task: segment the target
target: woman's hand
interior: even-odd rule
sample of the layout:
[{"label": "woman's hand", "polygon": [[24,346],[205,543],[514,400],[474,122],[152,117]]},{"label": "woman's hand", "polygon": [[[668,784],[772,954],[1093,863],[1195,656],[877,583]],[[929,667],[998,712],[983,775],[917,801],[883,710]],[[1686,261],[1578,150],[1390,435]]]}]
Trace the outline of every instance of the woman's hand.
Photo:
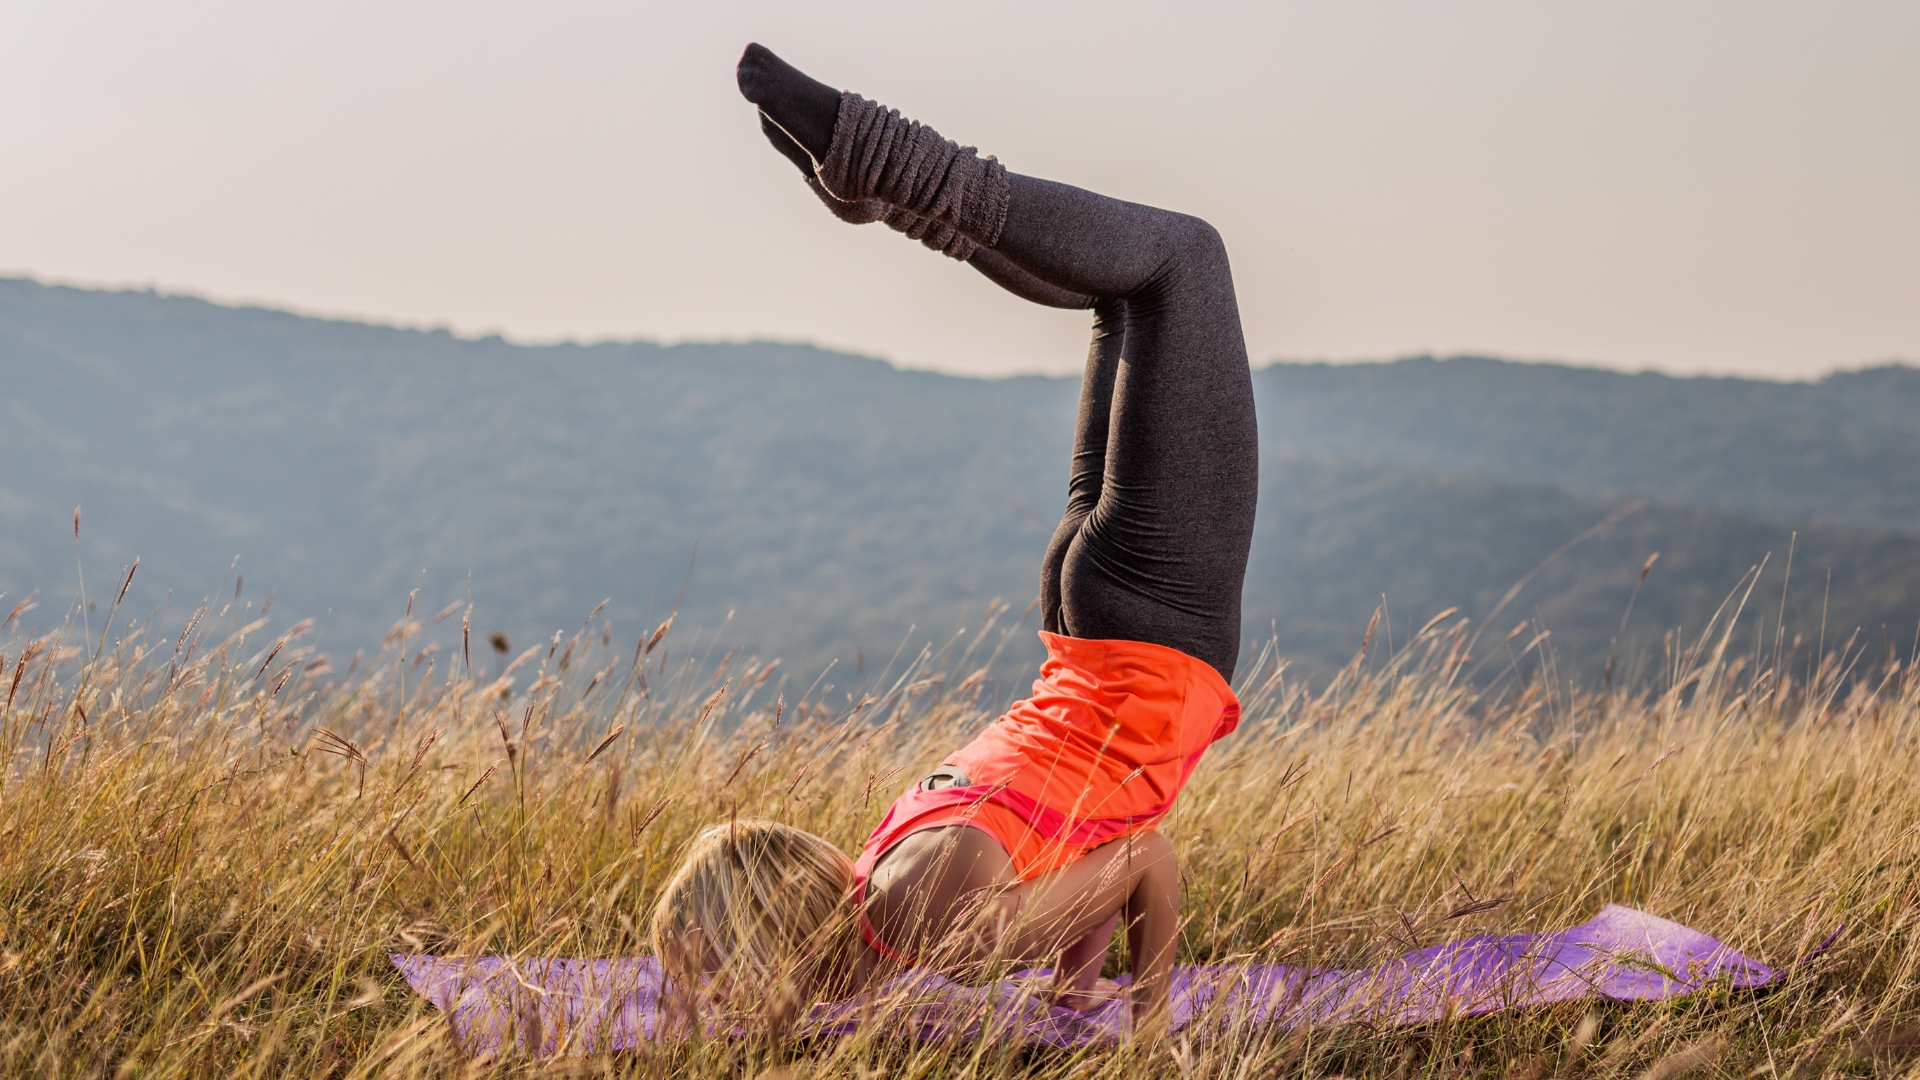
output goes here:
[{"label": "woman's hand", "polygon": [[1077,987],[1062,988],[1056,983],[1047,995],[1050,1004],[1080,1012],[1091,1011],[1123,996],[1124,988],[1112,979],[1096,978],[1083,988]]}]

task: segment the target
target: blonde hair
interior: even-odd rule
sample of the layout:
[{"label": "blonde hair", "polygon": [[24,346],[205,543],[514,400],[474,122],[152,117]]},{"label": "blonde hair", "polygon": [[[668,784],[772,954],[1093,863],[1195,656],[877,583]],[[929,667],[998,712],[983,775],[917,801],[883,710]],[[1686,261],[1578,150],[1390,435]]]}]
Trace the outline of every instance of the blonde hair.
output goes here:
[{"label": "blonde hair", "polygon": [[830,958],[848,948],[856,924],[850,900],[854,869],[851,859],[825,839],[788,825],[762,820],[739,820],[707,828],[695,838],[684,861],[667,884],[651,915],[650,941],[661,962],[684,977],[719,974],[731,985],[767,992],[792,988],[799,967]]}]

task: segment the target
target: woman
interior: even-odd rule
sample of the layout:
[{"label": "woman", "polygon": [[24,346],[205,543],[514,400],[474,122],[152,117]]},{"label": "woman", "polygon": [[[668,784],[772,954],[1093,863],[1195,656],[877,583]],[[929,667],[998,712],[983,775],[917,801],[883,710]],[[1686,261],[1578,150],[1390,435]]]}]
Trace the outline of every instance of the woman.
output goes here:
[{"label": "woman", "polygon": [[1218,234],[1201,220],[1014,173],[869,100],[822,85],[753,44],[737,67],[741,92],[759,107],[763,131],[838,216],[853,223],[880,221],[970,265],[1018,296],[1055,307],[1092,308],[1095,317],[1077,424],[1068,505],[1040,569],[1046,660],[1032,697],[1020,702],[893,804],[856,862],[820,838],[773,822],[736,822],[703,832],[660,900],[653,918],[654,947],[680,979],[749,989],[792,1004],[857,993],[909,965],[923,964],[966,979],[997,963],[1052,963],[1055,1003],[1090,1008],[1114,990],[1096,977],[1114,930],[1125,921],[1132,967],[1132,1015],[1139,1031],[1164,1022],[1178,913],[1178,878],[1170,845],[1155,829],[1208,745],[1235,727],[1240,709],[1229,687],[1238,651],[1240,595],[1255,511],[1257,444],[1250,376],[1226,254]]}]

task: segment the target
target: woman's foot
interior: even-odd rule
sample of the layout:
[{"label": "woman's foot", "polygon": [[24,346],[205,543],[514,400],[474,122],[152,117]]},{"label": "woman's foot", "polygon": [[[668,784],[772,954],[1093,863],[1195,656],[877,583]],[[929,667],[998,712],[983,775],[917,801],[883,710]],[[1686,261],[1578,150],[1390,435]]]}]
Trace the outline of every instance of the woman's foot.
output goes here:
[{"label": "woman's foot", "polygon": [[760,115],[761,129],[768,140],[781,155],[789,160],[810,180],[816,175],[814,161],[805,149],[763,111]]},{"label": "woman's foot", "polygon": [[961,147],[930,129],[864,98],[836,91],[799,71],[757,42],[747,46],[735,70],[742,95],[759,106],[762,130],[776,150],[798,167],[822,201],[842,220],[857,224],[878,220],[954,258],[967,261],[979,247],[992,248],[1005,221],[1008,192],[1007,171],[992,158],[980,159],[973,147]]},{"label": "woman's foot", "polygon": [[842,96],[841,92],[811,78],[756,42],[747,46],[736,68],[737,81],[743,96],[760,107],[764,116],[784,131],[816,161],[825,159],[830,146]]}]

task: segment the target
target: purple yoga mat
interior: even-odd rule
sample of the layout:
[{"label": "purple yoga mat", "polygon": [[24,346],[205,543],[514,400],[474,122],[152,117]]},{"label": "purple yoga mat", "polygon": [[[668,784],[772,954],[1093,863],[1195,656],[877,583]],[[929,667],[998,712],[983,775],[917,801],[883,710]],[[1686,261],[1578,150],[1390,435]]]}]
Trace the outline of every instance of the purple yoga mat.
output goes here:
[{"label": "purple yoga mat", "polygon": [[[1731,988],[1760,988],[1778,979],[1778,973],[1700,932],[1631,908],[1609,904],[1592,921],[1551,933],[1486,935],[1423,949],[1365,969],[1317,969],[1272,965],[1223,965],[1177,968],[1173,979],[1173,1026],[1218,1030],[1270,1025],[1367,1023],[1397,1025],[1573,1000],[1628,1001],[1685,996],[1716,980]],[[661,969],[654,959],[570,959],[445,958],[397,954],[390,957],[412,987],[448,1015],[459,1043],[471,1054],[492,1054],[508,1045],[540,1056],[630,1050],[653,1036],[659,1016]],[[925,970],[913,970],[887,983],[879,1010],[870,999],[818,1007],[803,1022],[807,1032],[830,1035],[852,1030],[871,1011],[902,1034],[1068,1046],[1111,1041],[1125,1033],[1125,1003],[1113,1000],[1085,1014],[1048,1006],[1014,981],[982,986],[964,986]]]}]

